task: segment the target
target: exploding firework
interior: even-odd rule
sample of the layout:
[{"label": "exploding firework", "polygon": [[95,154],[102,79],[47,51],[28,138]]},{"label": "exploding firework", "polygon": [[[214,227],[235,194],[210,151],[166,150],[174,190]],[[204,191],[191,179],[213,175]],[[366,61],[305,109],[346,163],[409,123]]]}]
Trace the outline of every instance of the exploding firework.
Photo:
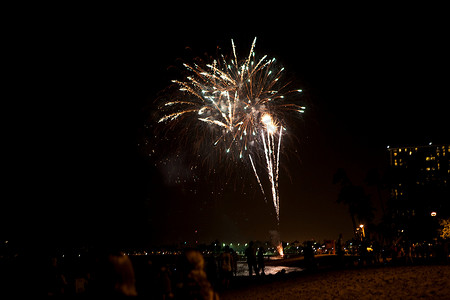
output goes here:
[{"label": "exploding firework", "polygon": [[192,134],[208,136],[208,140],[201,139],[217,151],[224,153],[231,159],[248,160],[263,194],[265,198],[264,188],[259,176],[259,166],[263,165],[270,182],[272,198],[278,224],[279,222],[279,201],[278,186],[280,153],[283,131],[286,131],[285,116],[289,113],[304,113],[305,107],[291,102],[297,98],[302,89],[289,89],[290,83],[282,80],[284,68],[278,65],[275,58],[270,58],[266,55],[258,58],[254,50],[257,38],[254,38],[249,54],[243,59],[238,59],[234,42],[231,39],[232,53],[229,57],[222,55],[208,62],[184,63],[187,74],[183,80],[175,80],[171,81],[178,87],[178,92],[160,106],[161,116],[157,123],[170,124],[173,129],[179,123]]}]

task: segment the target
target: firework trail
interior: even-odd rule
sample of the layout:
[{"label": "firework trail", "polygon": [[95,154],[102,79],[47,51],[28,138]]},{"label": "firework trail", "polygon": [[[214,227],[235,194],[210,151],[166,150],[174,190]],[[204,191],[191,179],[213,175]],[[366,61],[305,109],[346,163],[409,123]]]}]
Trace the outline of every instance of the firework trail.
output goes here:
[{"label": "firework trail", "polygon": [[196,129],[191,131],[197,134],[204,132],[207,136],[213,138],[209,142],[211,146],[241,160],[249,159],[257,181],[265,198],[264,188],[257,171],[258,162],[263,162],[270,182],[273,203],[279,224],[279,201],[278,186],[280,153],[282,137],[282,133],[286,130],[285,117],[288,113],[304,113],[305,107],[289,102],[302,92],[300,89],[289,90],[289,82],[285,83],[281,80],[284,68],[277,66],[275,58],[269,59],[266,54],[258,59],[254,51],[256,41],[255,37],[248,55],[245,59],[239,61],[234,43],[232,39],[232,54],[230,58],[222,55],[210,62],[183,64],[188,74],[183,81],[179,80],[173,80],[181,93],[177,93],[174,98],[164,102],[160,107],[162,114],[158,122],[176,124],[187,120],[190,125],[196,119]]}]

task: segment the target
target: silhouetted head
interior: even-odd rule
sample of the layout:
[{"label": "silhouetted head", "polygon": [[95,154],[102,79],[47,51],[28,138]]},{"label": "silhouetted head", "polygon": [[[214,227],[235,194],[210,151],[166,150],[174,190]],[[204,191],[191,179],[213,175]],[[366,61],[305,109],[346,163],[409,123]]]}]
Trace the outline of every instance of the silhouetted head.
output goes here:
[{"label": "silhouetted head", "polygon": [[135,284],[135,276],[133,267],[131,261],[128,256],[127,256],[122,253],[118,254],[110,254],[100,259],[99,264],[98,277],[99,275],[99,292],[106,295],[112,295],[135,296],[137,295]]},{"label": "silhouetted head", "polygon": [[195,250],[187,250],[184,255],[182,259],[181,264],[182,270],[186,273],[188,273],[193,270],[203,270],[204,268],[204,264],[205,264],[203,256],[199,251]]}]

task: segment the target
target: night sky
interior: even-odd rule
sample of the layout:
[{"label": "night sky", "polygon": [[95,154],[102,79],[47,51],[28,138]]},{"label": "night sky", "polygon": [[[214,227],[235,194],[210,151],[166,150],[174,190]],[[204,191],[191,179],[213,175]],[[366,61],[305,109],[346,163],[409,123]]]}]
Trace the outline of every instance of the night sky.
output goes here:
[{"label": "night sky", "polygon": [[[448,116],[449,48],[445,20],[432,13],[416,11],[411,14],[401,10],[391,13],[362,13],[358,16],[322,16],[300,20],[307,13],[276,26],[269,26],[264,22],[228,27],[216,25],[207,26],[190,19],[167,14],[164,22],[153,19],[130,22],[109,20],[87,25],[80,20],[61,27],[53,21],[38,27],[26,26],[17,34],[11,34],[9,84],[15,92],[8,110],[7,151],[4,160],[8,196],[2,200],[2,234],[4,239],[24,241],[31,238],[55,245],[112,242],[127,245],[151,245],[198,241],[208,243],[216,239],[227,242],[270,239],[269,231],[277,228],[271,199],[265,204],[258,186],[251,176],[239,181],[235,173],[225,176],[206,176],[207,170],[197,170],[199,181],[176,184],[166,173],[166,169],[155,166],[155,156],[149,156],[143,144],[154,112],[154,102],[159,92],[168,86],[173,75],[171,66],[180,67],[180,59],[209,52],[214,57],[217,45],[225,55],[230,53],[232,37],[240,57],[247,55],[253,38],[257,36],[256,53],[277,58],[304,92],[306,112],[290,132],[289,153],[281,158],[280,185],[280,233],[283,241],[336,239],[341,232],[346,239],[352,236],[351,220],[346,206],[336,204],[339,187],[332,184],[332,177],[338,168],[344,168],[355,185],[363,185],[367,171],[375,167],[382,173],[387,165],[386,146],[418,145],[448,143]],[[174,163],[172,167],[188,177],[192,159],[187,153],[186,161]],[[366,191],[376,200],[375,190],[366,186]],[[161,158],[167,149],[156,149]],[[249,170],[234,170],[245,175]]]}]

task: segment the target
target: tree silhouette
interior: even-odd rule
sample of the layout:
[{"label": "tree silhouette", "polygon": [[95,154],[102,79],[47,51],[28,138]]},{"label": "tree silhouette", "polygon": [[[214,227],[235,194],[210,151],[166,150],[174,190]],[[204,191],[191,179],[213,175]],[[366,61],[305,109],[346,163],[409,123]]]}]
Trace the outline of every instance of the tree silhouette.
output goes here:
[{"label": "tree silhouette", "polygon": [[333,184],[341,184],[341,189],[338,195],[337,203],[344,204],[348,206],[350,216],[352,220],[353,230],[357,229],[357,219],[360,223],[364,222],[369,223],[373,220],[374,216],[374,209],[370,200],[370,196],[366,194],[362,186],[356,186],[352,184],[346,173],[344,169],[340,168],[336,172],[333,177]]}]

